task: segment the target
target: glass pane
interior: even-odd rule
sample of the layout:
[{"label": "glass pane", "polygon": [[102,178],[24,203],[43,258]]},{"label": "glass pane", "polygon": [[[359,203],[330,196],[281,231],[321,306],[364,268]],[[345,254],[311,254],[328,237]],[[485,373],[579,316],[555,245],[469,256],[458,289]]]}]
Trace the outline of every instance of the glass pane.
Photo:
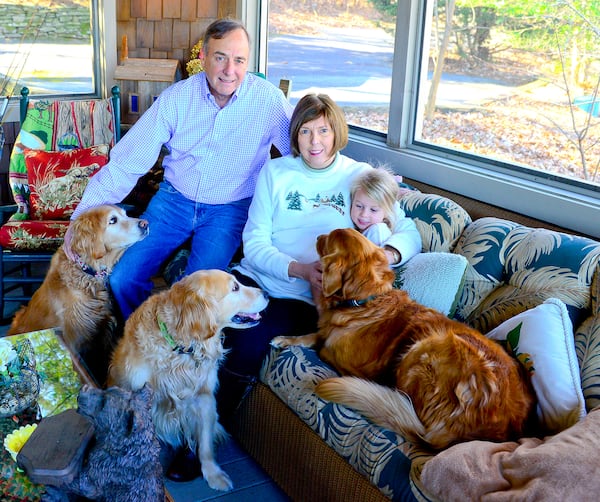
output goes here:
[{"label": "glass pane", "polygon": [[94,92],[94,56],[92,31],[90,20],[92,16],[92,0],[3,0],[0,4],[0,18],[2,22],[0,29],[0,95],[18,95],[22,86],[28,86],[31,94],[89,94]]},{"label": "glass pane", "polygon": [[291,83],[290,101],[294,104],[306,93],[326,93],[344,108],[349,123],[377,131],[387,132],[389,102],[390,98],[396,4],[395,0],[303,0],[295,2],[284,0],[269,0],[268,59],[267,79],[278,86],[281,79],[289,79]]},{"label": "glass pane", "polygon": [[564,177],[571,181],[600,184],[600,97],[597,92],[600,80],[600,2],[593,0],[562,2],[500,0],[492,1],[448,0],[433,2],[427,20],[429,32],[421,61],[429,64],[420,83],[416,141],[488,158],[546,175]]}]

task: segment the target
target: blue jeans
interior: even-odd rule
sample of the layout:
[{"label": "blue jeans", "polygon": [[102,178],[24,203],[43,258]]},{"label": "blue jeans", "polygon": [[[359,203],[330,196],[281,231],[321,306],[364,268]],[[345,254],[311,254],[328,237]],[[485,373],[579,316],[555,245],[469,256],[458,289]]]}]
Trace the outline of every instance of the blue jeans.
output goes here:
[{"label": "blue jeans", "polygon": [[[261,322],[252,328],[242,329],[224,328],[224,347],[229,351],[219,371],[219,388],[217,394],[217,398],[220,417],[225,420],[229,419],[251,385],[257,380],[262,363],[270,349],[270,341],[277,335],[303,335],[317,331],[318,314],[315,306],[303,301],[292,299],[270,298],[268,306],[261,314]],[[232,272],[242,284],[254,287],[259,287],[255,281],[237,271]]]},{"label": "blue jeans", "polygon": [[184,197],[167,182],[163,181],[141,217],[148,220],[150,232],[146,238],[130,247],[123,255],[110,276],[110,284],[114,298],[118,304],[124,320],[146,299],[150,296],[153,285],[151,278],[158,274],[164,262],[184,243],[191,237],[191,250],[186,269],[186,274],[202,269],[226,269],[241,243],[241,236],[246,220],[251,199],[249,198],[227,204],[213,205],[197,203]]}]

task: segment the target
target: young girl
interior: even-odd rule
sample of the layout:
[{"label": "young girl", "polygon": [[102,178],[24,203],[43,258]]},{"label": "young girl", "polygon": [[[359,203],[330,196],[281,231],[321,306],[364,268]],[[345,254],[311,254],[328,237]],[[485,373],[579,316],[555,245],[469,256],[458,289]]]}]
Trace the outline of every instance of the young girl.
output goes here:
[{"label": "young girl", "polygon": [[366,171],[357,176],[351,185],[351,208],[350,215],[356,229],[376,245],[381,246],[388,240],[397,221],[397,216],[401,211],[398,205],[399,187],[394,175],[384,167],[380,167]]}]

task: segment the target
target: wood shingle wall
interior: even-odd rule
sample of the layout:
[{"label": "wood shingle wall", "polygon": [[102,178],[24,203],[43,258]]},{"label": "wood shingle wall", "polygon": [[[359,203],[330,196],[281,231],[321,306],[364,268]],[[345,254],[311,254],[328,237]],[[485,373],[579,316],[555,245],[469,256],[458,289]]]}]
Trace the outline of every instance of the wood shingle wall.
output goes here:
[{"label": "wood shingle wall", "polygon": [[122,59],[122,37],[127,36],[128,57],[133,58],[168,59],[178,59],[184,72],[191,48],[197,43],[210,23],[219,17],[236,17],[236,0],[117,0],[117,31],[118,61]]}]

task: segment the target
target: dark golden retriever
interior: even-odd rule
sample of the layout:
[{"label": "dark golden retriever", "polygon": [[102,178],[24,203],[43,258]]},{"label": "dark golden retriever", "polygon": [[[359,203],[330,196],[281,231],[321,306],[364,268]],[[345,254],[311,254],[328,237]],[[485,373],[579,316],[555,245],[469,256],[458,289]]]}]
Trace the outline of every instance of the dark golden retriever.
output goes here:
[{"label": "dark golden retriever", "polygon": [[232,488],[231,480],[214,459],[214,443],[226,434],[218,421],[215,395],[218,367],[224,356],[221,333],[224,327],[245,328],[255,326],[259,321],[261,312],[268,304],[267,296],[260,289],[247,287],[239,283],[233,275],[217,270],[196,271],[177,282],[169,289],[150,297],[127,319],[124,335],[113,354],[109,371],[109,384],[132,390],[141,389],[147,382],[154,391],[152,417],[158,437],[164,442],[175,447],[188,446],[197,453],[201,463],[202,474],[212,489],[227,490]]},{"label": "dark golden retriever", "polygon": [[414,441],[422,441],[434,448],[443,448],[460,441],[482,439],[502,441],[522,435],[535,403],[531,387],[518,362],[498,344],[476,331],[410,299],[406,292],[392,288],[394,276],[383,251],[353,229],[339,229],[318,238],[317,247],[323,270],[323,291],[318,332],[300,337],[276,337],[273,343],[280,346],[301,345],[318,347],[321,358],[336,368],[344,377],[327,379],[316,385],[316,392],[321,397],[353,408],[375,423],[395,431]]},{"label": "dark golden retriever", "polygon": [[72,350],[78,351],[95,336],[104,336],[113,329],[116,322],[113,314],[111,298],[107,286],[108,277],[117,262],[128,247],[144,238],[149,233],[147,221],[128,217],[123,209],[114,205],[102,205],[90,209],[82,214],[70,224],[71,241],[70,245],[74,260],[69,259],[62,245],[52,257],[49,269],[42,284],[28,303],[15,314],[8,335],[17,334],[47,328],[61,328],[65,340]]}]

